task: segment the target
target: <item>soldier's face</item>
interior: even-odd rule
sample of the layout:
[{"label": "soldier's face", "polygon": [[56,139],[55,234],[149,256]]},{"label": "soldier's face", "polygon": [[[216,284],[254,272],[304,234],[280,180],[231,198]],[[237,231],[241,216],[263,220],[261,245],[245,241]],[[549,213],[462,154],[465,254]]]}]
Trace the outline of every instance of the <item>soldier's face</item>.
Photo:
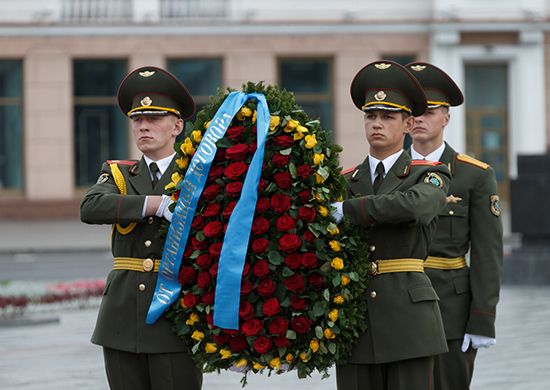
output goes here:
[{"label": "soldier's face", "polygon": [[413,123],[413,118],[404,116],[403,112],[397,111],[379,110],[365,111],[364,120],[366,135],[371,149],[371,153],[376,157],[376,153],[394,153],[401,149],[403,144],[404,135],[408,133]]},{"label": "soldier's face", "polygon": [[136,145],[141,152],[155,161],[162,158],[167,157],[174,152],[173,147],[176,137],[183,130],[183,121],[173,115],[137,115],[131,118],[131,125],[132,131]]},{"label": "soldier's face", "polygon": [[429,109],[421,116],[414,118],[414,124],[411,130],[410,134],[414,142],[427,142],[442,139],[445,126],[449,123],[450,115],[447,107],[438,107]]}]

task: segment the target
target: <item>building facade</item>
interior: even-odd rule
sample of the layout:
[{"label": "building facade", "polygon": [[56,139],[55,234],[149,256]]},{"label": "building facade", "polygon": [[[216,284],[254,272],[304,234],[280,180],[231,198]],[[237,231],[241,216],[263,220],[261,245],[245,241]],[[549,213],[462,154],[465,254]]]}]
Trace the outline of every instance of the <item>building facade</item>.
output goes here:
[{"label": "building facade", "polygon": [[127,122],[117,108],[115,98],[119,82],[130,70],[143,65],[164,66],[183,80],[201,107],[218,88],[238,88],[248,80],[280,85],[294,92],[298,101],[312,117],[320,117],[324,129],[331,132],[335,142],[344,147],[340,162],[346,168],[360,163],[369,149],[363,134],[363,117],[352,104],[348,90],[353,77],[365,64],[378,59],[391,59],[399,62],[430,61],[448,71],[465,93],[466,105],[451,109],[452,120],[446,131],[446,139],[460,151],[490,163],[496,170],[503,200],[508,200],[510,179],[517,175],[517,155],[546,154],[550,147],[550,107],[547,90],[549,62],[550,0],[519,1],[505,0],[398,0],[385,4],[351,0],[331,1],[169,0],[20,0],[0,15],[0,220],[65,217],[78,216],[78,203],[85,189],[96,180],[102,160],[135,158],[140,155],[133,145]]}]

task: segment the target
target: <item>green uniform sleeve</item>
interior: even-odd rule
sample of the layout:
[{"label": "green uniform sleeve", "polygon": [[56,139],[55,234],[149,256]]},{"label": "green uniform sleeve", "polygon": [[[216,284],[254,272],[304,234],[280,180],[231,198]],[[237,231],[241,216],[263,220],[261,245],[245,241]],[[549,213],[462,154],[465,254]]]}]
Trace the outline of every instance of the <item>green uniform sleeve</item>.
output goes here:
[{"label": "green uniform sleeve", "polygon": [[82,222],[93,224],[126,224],[134,222],[138,222],[143,219],[143,208],[146,195],[121,195],[115,182],[109,166],[104,163],[98,182],[89,189],[82,200],[80,207],[80,217]]},{"label": "green uniform sleeve", "polygon": [[[410,223],[429,224],[446,205],[446,194],[450,184],[450,174],[446,165],[436,165],[423,170],[417,177],[417,181],[404,191],[396,191],[388,194],[368,195],[346,200],[343,205],[344,215],[354,224],[367,227],[378,223],[391,224]],[[435,173],[440,185],[436,182],[430,181],[431,173]]]},{"label": "green uniform sleeve", "polygon": [[466,330],[467,333],[482,335],[489,337],[495,337],[495,322],[496,308],[499,298],[503,257],[502,228],[495,176],[492,168],[488,168],[479,178],[471,197],[470,208],[470,233],[471,237],[470,268],[470,280],[472,299],[470,310],[470,315]]}]

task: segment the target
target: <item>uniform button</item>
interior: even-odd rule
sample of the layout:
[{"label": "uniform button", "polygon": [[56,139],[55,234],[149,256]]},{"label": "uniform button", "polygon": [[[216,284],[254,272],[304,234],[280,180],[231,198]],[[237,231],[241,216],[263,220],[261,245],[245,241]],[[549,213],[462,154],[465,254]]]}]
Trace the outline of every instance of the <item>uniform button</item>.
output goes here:
[{"label": "uniform button", "polygon": [[144,260],[142,264],[143,268],[143,270],[147,272],[151,271],[154,267],[154,261],[150,258],[148,258]]},{"label": "uniform button", "polygon": [[376,291],[372,291],[370,294],[371,299],[372,298],[376,298],[377,294]]},{"label": "uniform button", "polygon": [[146,247],[150,247],[152,243],[151,240],[146,240],[144,243],[144,244]]},{"label": "uniform button", "polygon": [[449,213],[449,215],[454,215],[454,211],[452,210],[450,210]]},{"label": "uniform button", "polygon": [[368,249],[370,252],[374,252],[376,249],[377,248],[373,245],[370,245]]},{"label": "uniform button", "polygon": [[140,283],[138,287],[139,291],[145,291],[146,287],[145,284],[142,283],[141,285]]},{"label": "uniform button", "polygon": [[149,218],[148,216],[147,222],[148,224],[152,224],[154,221],[154,219],[151,215]]}]

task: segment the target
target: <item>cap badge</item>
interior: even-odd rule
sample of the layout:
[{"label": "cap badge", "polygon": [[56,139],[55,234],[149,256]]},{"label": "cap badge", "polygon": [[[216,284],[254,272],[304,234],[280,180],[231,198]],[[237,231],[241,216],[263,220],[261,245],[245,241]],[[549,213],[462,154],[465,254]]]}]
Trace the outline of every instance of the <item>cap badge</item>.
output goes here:
[{"label": "cap badge", "polygon": [[376,62],[375,67],[381,70],[384,70],[389,68],[390,66],[391,68],[391,64],[385,63],[377,63]]},{"label": "cap badge", "polygon": [[155,75],[155,71],[141,71],[143,72],[139,72],[139,75],[143,77],[149,77],[153,75],[154,73]]},{"label": "cap badge", "polygon": [[152,103],[151,97],[147,96],[143,98],[140,102],[142,106],[150,106]]},{"label": "cap badge", "polygon": [[385,92],[381,90],[374,95],[374,98],[378,101],[383,101],[387,96]]},{"label": "cap badge", "polygon": [[414,66],[409,67],[413,70],[418,72],[422,71],[427,67],[424,65],[412,65]]}]

